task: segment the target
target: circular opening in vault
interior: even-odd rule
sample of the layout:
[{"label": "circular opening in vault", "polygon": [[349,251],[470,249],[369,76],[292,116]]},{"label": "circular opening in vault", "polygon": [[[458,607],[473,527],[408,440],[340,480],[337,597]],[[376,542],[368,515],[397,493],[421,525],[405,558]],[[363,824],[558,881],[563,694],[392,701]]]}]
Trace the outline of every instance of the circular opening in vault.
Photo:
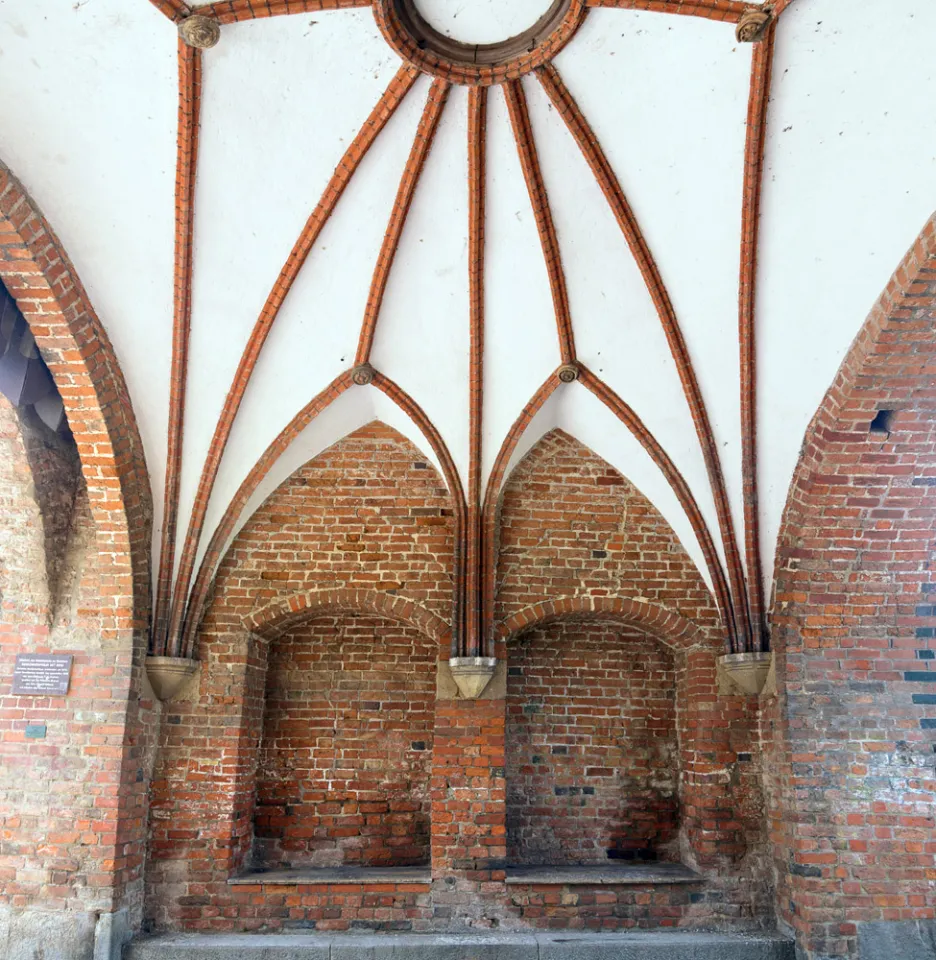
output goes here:
[{"label": "circular opening in vault", "polygon": [[[375,19],[385,39],[403,60],[423,72],[456,84],[490,85],[518,78],[548,63],[572,38],[587,13],[587,0],[373,0]],[[465,37],[503,37],[506,31],[507,39],[465,41]],[[519,25],[539,16],[524,29]]]},{"label": "circular opening in vault", "polygon": [[540,24],[556,5],[554,0],[412,0],[411,6],[428,26],[449,40],[470,45],[482,45],[497,44],[512,40]]}]

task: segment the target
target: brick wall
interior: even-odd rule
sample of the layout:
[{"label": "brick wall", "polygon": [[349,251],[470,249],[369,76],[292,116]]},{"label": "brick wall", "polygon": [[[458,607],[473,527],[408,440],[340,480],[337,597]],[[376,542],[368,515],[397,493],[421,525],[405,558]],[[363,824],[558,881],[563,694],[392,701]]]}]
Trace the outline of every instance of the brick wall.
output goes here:
[{"label": "brick wall", "polygon": [[508,858],[515,863],[605,863],[609,858],[679,859],[674,843],[678,832],[678,751],[675,720],[675,668],[672,655],[659,642],[633,627],[600,623],[561,622],[523,633],[508,646],[507,783]]},{"label": "brick wall", "polygon": [[271,647],[267,672],[265,716],[258,763],[255,826],[255,859],[258,865],[404,865],[429,861],[429,796],[438,644],[417,630],[382,618],[348,616],[319,618],[277,638]]},{"label": "brick wall", "polygon": [[[75,499],[79,492],[87,502],[86,490],[80,480],[80,464],[74,441],[69,431],[62,435],[54,433],[30,410],[13,411],[5,398],[0,398],[6,408],[4,433],[10,437],[8,451],[11,460],[6,468],[29,478],[25,481],[31,488],[33,501],[38,513],[37,523],[41,533],[41,541],[36,539],[35,548],[43,554],[41,560],[31,557],[25,560],[20,576],[30,582],[20,582],[20,590],[46,599],[49,615],[53,614],[73,518],[76,514]],[[10,491],[9,506],[10,511],[21,511],[23,500]],[[15,444],[11,435],[18,435],[20,440],[16,454],[11,448]],[[86,502],[83,509],[76,512],[91,519]],[[45,574],[36,577],[37,569]]]},{"label": "brick wall", "polygon": [[[519,464],[506,485],[500,509],[500,548],[496,607],[501,637],[543,630],[553,640],[567,642],[550,654],[553,667],[561,655],[582,670],[577,644],[598,633],[632,637],[651,635],[659,657],[670,665],[677,749],[671,754],[667,783],[678,782],[678,840],[662,842],[664,856],[673,856],[701,871],[705,879],[704,887],[661,890],[539,889],[510,886],[510,912],[537,926],[620,927],[668,924],[758,924],[769,908],[756,702],[746,697],[719,695],[715,659],[725,650],[715,602],[692,561],[662,516],[633,485],[581,443],[557,430],[542,439]],[[569,698],[565,710],[588,717],[587,698]],[[498,644],[498,654],[514,662],[516,641]],[[666,816],[658,822],[667,838]],[[585,794],[570,799],[587,803]]]},{"label": "brick wall", "polygon": [[[290,919],[267,905],[246,904],[243,912],[226,880],[251,862],[257,789],[255,775],[265,714],[268,682],[279,684],[276,645],[286,636],[309,639],[319,629],[335,631],[333,654],[338,657],[338,635],[359,629],[370,632],[368,647],[375,666],[395,648],[407,663],[407,690],[420,704],[391,736],[410,724],[421,731],[408,742],[425,742],[426,751],[410,750],[407,759],[424,785],[428,760],[433,745],[424,708],[435,689],[434,661],[450,652],[446,625],[452,611],[453,516],[447,492],[437,472],[409,441],[379,422],[355,432],[299,469],[270,496],[237,536],[221,566],[199,637],[200,679],[180,700],[167,705],[152,799],[148,911],[151,924],[197,928],[278,927]],[[421,859],[426,853],[424,834],[418,830],[425,794],[419,786],[419,810],[399,810]],[[351,921],[346,904],[316,905],[339,913],[305,920],[346,929]],[[361,840],[361,824],[340,827],[354,832],[338,844],[334,836],[320,855],[340,850],[345,858]],[[376,669],[352,682],[379,686],[381,670]],[[349,648],[347,666],[362,666],[356,652]],[[263,758],[268,772],[278,768],[269,751]],[[259,815],[263,831],[270,827],[261,809]],[[324,763],[335,763],[334,746]],[[355,762],[377,759],[360,753]],[[268,656],[275,667],[268,680]],[[275,841],[268,855],[279,855]],[[289,682],[303,683],[292,672]],[[389,849],[377,844],[375,855]],[[363,720],[376,711],[361,711]]]},{"label": "brick wall", "polygon": [[[567,693],[580,693],[573,679],[589,642],[601,650],[616,642],[614,662],[593,661],[624,698],[632,721],[626,758],[619,745],[611,780],[628,785],[630,807],[616,803],[617,826],[601,838],[602,849],[655,846],[702,868],[706,882],[694,891],[615,891],[611,907],[600,890],[564,891],[558,911],[537,901],[543,891],[507,886],[507,700],[435,700],[434,661],[448,659],[453,557],[451,510],[441,480],[407,440],[375,423],[335,445],[287,480],[246,524],[225,559],[199,639],[200,677],[179,699],[167,705],[152,803],[148,912],[151,925],[193,929],[450,929],[479,926],[758,923],[765,905],[756,744],[750,741],[754,713],[743,698],[717,697],[714,659],[723,650],[713,603],[697,571],[662,519],[634,488],[585,448],[559,433],[531,453],[511,480],[504,503],[499,655],[525,645],[504,636],[533,629],[556,644],[545,659],[562,661]],[[422,786],[428,773],[432,883],[387,890],[228,885],[227,880],[254,862],[382,862],[394,835],[402,850],[424,857]],[[373,773],[397,775],[386,756],[407,769],[411,792],[388,835],[393,802],[384,791],[359,792]],[[403,663],[411,710],[394,712],[383,688],[389,661],[397,684]],[[588,697],[567,696],[567,709],[578,725],[594,721]],[[597,784],[611,759],[606,750],[583,767]],[[593,832],[594,820],[569,831],[569,847]],[[544,482],[554,497],[544,517],[539,515]],[[402,738],[393,751],[377,751],[383,738]],[[548,682],[542,659],[528,679]],[[325,770],[338,772],[320,791]],[[365,723],[374,742],[357,737]],[[681,816],[674,824],[676,782]],[[655,688],[652,704],[638,687]],[[612,799],[595,791],[604,809]],[[339,698],[353,687],[355,702]]]},{"label": "brick wall", "polygon": [[[102,639],[101,593],[109,588],[100,560],[97,533],[74,442],[36,423],[25,422],[0,395],[0,813],[0,919],[6,919],[5,934],[19,950],[32,943],[38,949],[70,949],[75,957],[91,956],[95,940],[108,939],[97,918],[120,906],[114,880],[141,872],[142,851],[138,844],[121,845],[117,812],[120,805],[137,820],[133,829],[143,834],[146,782],[137,783],[137,771],[145,768],[148,704],[135,714],[132,740],[127,738],[127,690],[130,680],[129,651],[119,651]],[[13,696],[10,683],[17,653],[70,653],[74,658],[70,690],[66,698]],[[27,737],[28,726],[40,736]],[[0,950],[9,949],[0,936]]]},{"label": "brick wall", "polygon": [[[11,698],[7,679],[0,682],[0,717],[3,723],[4,769],[16,778],[27,765],[31,771],[29,792],[14,782],[15,802],[0,804],[13,833],[7,850],[21,881],[2,885],[10,906],[8,934],[18,945],[40,952],[54,947],[82,957],[94,949],[105,950],[138,922],[142,912],[142,866],[147,794],[147,737],[152,727],[152,702],[142,698],[142,672],[149,604],[152,507],[146,465],[129,397],[116,356],[70,262],[53,231],[7,168],[0,162],[0,279],[25,317],[62,398],[80,462],[94,534],[86,551],[79,546],[86,517],[75,525],[71,511],[63,566],[56,569],[57,550],[48,554],[42,568],[32,568],[33,583],[52,580],[53,598],[58,597],[51,639],[47,632],[54,605],[2,615],[3,678],[10,678],[10,661],[17,651],[54,650],[75,653],[72,694],[64,700]],[[69,501],[67,492],[58,500],[45,498],[37,478],[36,506],[49,512],[42,539],[59,544],[67,523],[59,511]],[[24,740],[25,721],[48,721],[46,740]],[[46,796],[43,817],[28,821]],[[0,526],[14,517],[0,516]]]},{"label": "brick wall", "polygon": [[375,590],[411,599],[445,620],[451,620],[452,604],[453,511],[445,485],[436,470],[415,447],[390,428],[376,422],[358,430],[297,471],[266,501],[236,538],[218,571],[213,605],[205,618],[203,632],[211,636],[226,625],[240,629],[242,618],[275,601],[306,589],[349,587]]},{"label": "brick wall", "polygon": [[663,608],[672,610],[707,631],[720,631],[717,607],[699,572],[661,514],[629,481],[592,451],[558,429],[543,437],[514,470],[505,486],[499,513],[500,548],[497,574],[496,617],[500,621],[543,599],[589,596],[638,596]]},{"label": "brick wall", "polygon": [[432,782],[432,922],[437,929],[496,926],[505,915],[503,882],[506,851],[505,707],[503,699],[437,701]]},{"label": "brick wall", "polygon": [[31,613],[39,622],[46,617],[50,606],[48,584],[45,566],[45,538],[43,518],[36,491],[25,439],[17,413],[4,396],[0,395],[0,502],[0,589],[5,619]]},{"label": "brick wall", "polygon": [[867,320],[807,433],[803,456],[795,474],[779,540],[772,628],[781,696],[764,715],[763,733],[771,754],[768,787],[779,915],[799,934],[807,958],[856,954],[858,925],[867,921],[932,920],[936,915],[936,782],[932,771],[936,728],[936,576],[936,310],[936,226],[930,222]]}]

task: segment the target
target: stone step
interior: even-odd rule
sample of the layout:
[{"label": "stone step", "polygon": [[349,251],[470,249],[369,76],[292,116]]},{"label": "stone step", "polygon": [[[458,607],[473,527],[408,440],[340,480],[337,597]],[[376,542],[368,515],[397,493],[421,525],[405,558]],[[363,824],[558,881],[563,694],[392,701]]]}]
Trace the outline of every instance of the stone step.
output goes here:
[{"label": "stone step", "polygon": [[774,933],[741,934],[677,931],[652,931],[621,933],[501,933],[456,935],[434,934],[329,935],[253,934],[169,934],[136,941],[126,946],[122,960],[794,960],[793,941]]}]

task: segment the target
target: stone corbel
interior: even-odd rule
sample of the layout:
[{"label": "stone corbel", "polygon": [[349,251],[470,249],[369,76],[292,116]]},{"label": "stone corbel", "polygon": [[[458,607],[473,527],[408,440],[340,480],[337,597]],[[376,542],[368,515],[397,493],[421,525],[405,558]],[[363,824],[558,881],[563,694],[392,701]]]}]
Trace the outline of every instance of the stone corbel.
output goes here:
[{"label": "stone corbel", "polygon": [[764,692],[773,661],[772,652],[746,652],[726,655],[718,657],[717,666],[718,692],[722,695],[730,695],[757,696]]},{"label": "stone corbel", "polygon": [[184,658],[157,656],[148,656],[145,663],[147,677],[156,698],[162,702],[170,700],[179,693],[188,680],[196,674],[199,666],[198,661]]},{"label": "stone corbel", "polygon": [[467,700],[504,698],[506,691],[506,663],[491,657],[458,657],[439,663],[438,690],[438,699],[463,699]]}]

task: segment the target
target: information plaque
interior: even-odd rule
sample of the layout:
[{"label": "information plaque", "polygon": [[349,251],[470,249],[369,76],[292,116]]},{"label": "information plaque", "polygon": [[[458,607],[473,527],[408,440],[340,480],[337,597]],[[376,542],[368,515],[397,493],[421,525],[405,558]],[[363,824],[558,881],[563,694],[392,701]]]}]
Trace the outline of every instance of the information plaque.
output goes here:
[{"label": "information plaque", "polygon": [[12,691],[13,695],[62,696],[68,693],[73,656],[61,654],[18,654],[15,661]]}]

